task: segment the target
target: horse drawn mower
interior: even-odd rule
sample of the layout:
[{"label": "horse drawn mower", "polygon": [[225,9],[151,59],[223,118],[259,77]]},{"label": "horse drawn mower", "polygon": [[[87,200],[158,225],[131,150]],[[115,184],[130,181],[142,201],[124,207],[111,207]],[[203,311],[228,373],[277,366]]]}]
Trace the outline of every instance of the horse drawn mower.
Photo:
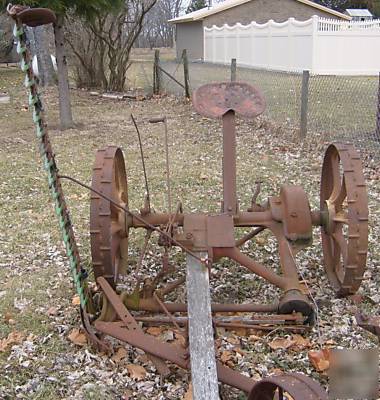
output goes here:
[{"label": "horse drawn mower", "polygon": [[[368,228],[368,210],[366,188],[360,158],[351,144],[335,143],[328,145],[322,168],[319,209],[311,210],[307,195],[301,186],[283,184],[278,195],[272,196],[263,204],[256,202],[260,188],[258,184],[250,205],[244,211],[236,192],[236,136],[235,115],[251,120],[265,111],[265,101],[259,90],[245,83],[229,82],[204,85],[194,92],[193,103],[195,110],[204,117],[222,119],[223,149],[223,190],[220,213],[185,213],[180,202],[173,209],[169,173],[169,155],[167,151],[168,207],[167,212],[155,212],[151,205],[142,147],[141,151],[146,185],[146,199],[141,211],[133,212],[128,207],[128,183],[122,149],[113,145],[96,152],[91,186],[59,173],[48,133],[36,80],[32,71],[30,54],[26,44],[24,25],[33,26],[55,23],[55,14],[47,9],[35,9],[9,5],[8,11],[15,21],[14,33],[18,43],[17,50],[21,57],[21,68],[26,73],[25,84],[29,91],[29,103],[32,108],[41,157],[46,171],[75,286],[81,301],[80,308],[83,326],[92,344],[103,350],[110,350],[105,337],[111,336],[145,351],[161,375],[169,374],[167,361],[191,370],[194,400],[218,399],[218,381],[240,389],[252,400],[283,399],[286,393],[296,400],[328,399],[325,390],[317,383],[303,374],[292,373],[269,377],[256,381],[227,367],[215,358],[214,335],[217,327],[259,329],[274,325],[296,330],[313,323],[315,310],[313,302],[303,291],[295,259],[295,255],[313,242],[313,228],[321,229],[325,271],[338,296],[345,296],[356,292],[362,281],[366,263]],[[229,258],[282,290],[280,298],[270,304],[247,303],[241,304],[212,303],[209,288],[210,266],[223,258]],[[88,275],[82,266],[61,184],[63,179],[68,179],[91,191],[90,228],[92,263],[96,289],[88,284]],[[149,241],[156,236],[162,249],[162,267],[158,274],[137,282],[132,291],[123,290],[120,283],[133,273],[128,262],[128,245],[130,237],[135,230],[145,230],[145,239],[136,269],[141,267]],[[264,231],[270,231],[278,242],[281,273],[277,273],[241,251],[242,245]],[[185,348],[162,342],[144,331],[145,324],[152,325],[170,324],[185,333],[187,341]],[[186,270],[182,271],[168,262],[172,247],[179,247],[186,255]],[[166,298],[184,284],[188,298],[186,303],[170,302]],[[252,228],[248,234],[236,239],[237,228]],[[151,119],[150,123],[164,123],[166,132],[165,117]],[[233,318],[230,313],[244,313],[245,317]]]}]

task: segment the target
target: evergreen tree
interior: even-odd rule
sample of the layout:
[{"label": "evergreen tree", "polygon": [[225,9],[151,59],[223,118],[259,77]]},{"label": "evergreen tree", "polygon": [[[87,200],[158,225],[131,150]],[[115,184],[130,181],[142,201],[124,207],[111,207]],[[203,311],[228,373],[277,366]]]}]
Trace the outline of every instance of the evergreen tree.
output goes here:
[{"label": "evergreen tree", "polygon": [[201,9],[207,7],[208,5],[205,0],[191,0],[191,1],[186,11],[187,14]]}]

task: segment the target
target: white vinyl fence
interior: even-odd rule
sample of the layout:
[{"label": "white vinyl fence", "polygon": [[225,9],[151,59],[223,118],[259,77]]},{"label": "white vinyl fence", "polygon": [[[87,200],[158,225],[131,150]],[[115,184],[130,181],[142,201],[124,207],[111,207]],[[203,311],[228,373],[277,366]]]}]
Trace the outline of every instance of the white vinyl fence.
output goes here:
[{"label": "white vinyl fence", "polygon": [[309,70],[312,74],[329,75],[377,75],[380,70],[380,20],[360,22],[331,20],[315,16],[308,20],[301,22],[292,18],[282,23],[277,23],[271,20],[264,24],[253,22],[248,25],[237,24],[233,26],[225,25],[221,27],[204,28],[204,58],[206,62],[229,64],[232,58],[236,58],[238,65],[265,69],[285,71],[296,71]]}]

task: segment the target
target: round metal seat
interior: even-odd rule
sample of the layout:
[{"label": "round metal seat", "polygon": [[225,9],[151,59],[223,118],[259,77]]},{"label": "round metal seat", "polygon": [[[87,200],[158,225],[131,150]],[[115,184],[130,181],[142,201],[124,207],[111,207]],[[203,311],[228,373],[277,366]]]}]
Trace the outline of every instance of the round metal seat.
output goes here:
[{"label": "round metal seat", "polygon": [[247,118],[252,119],[263,113],[266,107],[266,103],[262,94],[257,88],[246,83],[238,82],[223,82],[207,84],[202,86],[195,91],[193,95],[193,104],[196,111],[201,115],[212,118],[218,118],[223,116],[229,111],[234,111],[241,116]]},{"label": "round metal seat", "polygon": [[25,9],[17,13],[17,18],[19,18],[22,23],[28,26],[33,27],[44,25],[56,22],[56,17],[53,11],[49,9],[45,8],[25,8]]}]

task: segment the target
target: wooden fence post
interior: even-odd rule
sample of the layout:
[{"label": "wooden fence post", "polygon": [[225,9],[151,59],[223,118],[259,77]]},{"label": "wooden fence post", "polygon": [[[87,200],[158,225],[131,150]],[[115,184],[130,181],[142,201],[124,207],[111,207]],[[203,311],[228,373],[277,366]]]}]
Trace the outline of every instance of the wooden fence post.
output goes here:
[{"label": "wooden fence post", "polygon": [[153,75],[153,94],[157,95],[160,94],[161,79],[160,78],[161,75],[159,67],[160,62],[159,55],[159,51],[160,50],[156,49],[154,55]]},{"label": "wooden fence post", "polygon": [[185,49],[183,49],[182,56],[184,71],[184,78],[185,92],[185,96],[188,98],[190,98],[190,93],[189,74],[188,63],[187,50]]},{"label": "wooden fence post", "polygon": [[379,72],[379,77],[378,94],[377,111],[376,124],[376,128],[375,137],[380,143],[380,74]]},{"label": "wooden fence post", "polygon": [[236,81],[237,77],[237,67],[236,58],[232,58],[231,61],[231,82],[232,82]]},{"label": "wooden fence post", "polygon": [[302,78],[302,82],[301,105],[300,128],[300,132],[299,136],[302,140],[303,139],[305,138],[307,134],[308,116],[308,108],[309,86],[309,82],[310,74],[308,70],[304,70],[303,73]]}]

